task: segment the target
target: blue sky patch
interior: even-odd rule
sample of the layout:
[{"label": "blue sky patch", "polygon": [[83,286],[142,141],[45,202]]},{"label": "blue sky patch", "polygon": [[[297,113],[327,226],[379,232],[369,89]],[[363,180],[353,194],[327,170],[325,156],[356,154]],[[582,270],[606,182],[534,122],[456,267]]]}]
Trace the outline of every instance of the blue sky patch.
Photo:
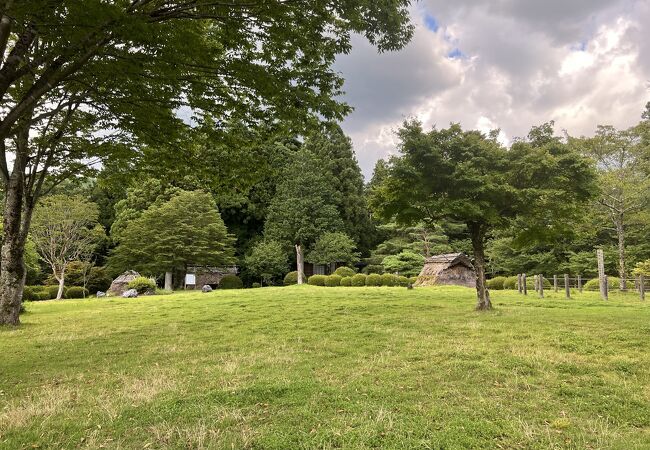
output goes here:
[{"label": "blue sky patch", "polygon": [[438,31],[439,27],[439,24],[435,17],[429,14],[426,14],[424,19],[426,27],[430,30],[434,32],[434,33]]},{"label": "blue sky patch", "polygon": [[461,59],[465,57],[465,54],[457,48],[455,48],[447,54],[448,58],[453,59]]}]

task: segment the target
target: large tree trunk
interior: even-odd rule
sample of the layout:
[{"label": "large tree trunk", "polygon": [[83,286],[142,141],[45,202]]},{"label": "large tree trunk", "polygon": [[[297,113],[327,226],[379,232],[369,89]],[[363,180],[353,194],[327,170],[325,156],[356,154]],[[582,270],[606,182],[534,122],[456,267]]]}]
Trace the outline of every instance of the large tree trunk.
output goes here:
[{"label": "large tree trunk", "polygon": [[625,247],[625,240],[624,219],[623,214],[620,214],[615,223],[617,233],[618,241],[619,272],[620,282],[620,288],[623,292],[627,290],[626,285],[626,280]]},{"label": "large tree trunk", "polygon": [[474,256],[474,262],[476,273],[476,279],[477,301],[476,309],[483,311],[489,310],[492,308],[490,300],[489,292],[486,286],[485,271],[485,256],[484,251],[485,237],[485,233],[482,227],[477,224],[473,224],[470,228],[471,238]]},{"label": "large tree trunk", "polygon": [[[20,163],[20,158],[16,158],[14,170],[5,186],[5,201],[3,215],[3,235],[0,259],[0,325],[19,325],[19,316],[26,273],[23,256],[25,245],[26,235],[21,228],[23,221],[22,213],[24,190],[24,173]],[[29,221],[29,213],[25,219]]]},{"label": "large tree trunk", "polygon": [[304,284],[304,258],[302,246],[299,244],[295,245],[297,261],[297,284]]},{"label": "large tree trunk", "polygon": [[167,271],[165,274],[165,278],[164,287],[165,290],[173,290],[173,284],[172,282],[173,278],[172,273],[171,271]]}]

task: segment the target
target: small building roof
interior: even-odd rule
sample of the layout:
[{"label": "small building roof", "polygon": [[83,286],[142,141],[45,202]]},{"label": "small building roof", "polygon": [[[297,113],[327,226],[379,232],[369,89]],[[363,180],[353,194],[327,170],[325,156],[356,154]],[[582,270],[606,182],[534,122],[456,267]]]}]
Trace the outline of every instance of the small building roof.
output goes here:
[{"label": "small building roof", "polygon": [[432,256],[425,259],[425,264],[438,264],[442,265],[446,268],[454,266],[461,264],[473,270],[473,266],[468,256],[463,253],[450,253],[448,254],[444,254]]}]

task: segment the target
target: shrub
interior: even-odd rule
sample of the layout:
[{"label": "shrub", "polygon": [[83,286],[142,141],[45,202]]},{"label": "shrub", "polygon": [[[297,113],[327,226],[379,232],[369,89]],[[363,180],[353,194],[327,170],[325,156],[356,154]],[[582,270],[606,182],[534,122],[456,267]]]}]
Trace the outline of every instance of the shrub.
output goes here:
[{"label": "shrub", "polygon": [[399,276],[397,279],[397,285],[404,287],[406,287],[410,282],[408,277],[404,276]]},{"label": "shrub", "polygon": [[386,273],[380,276],[380,285],[383,286],[395,286],[397,283],[397,278],[395,275]]},{"label": "shrub", "polygon": [[362,270],[366,274],[378,273],[380,274],[384,272],[384,268],[382,265],[378,264],[369,264]]},{"label": "shrub", "polygon": [[[45,290],[43,291],[37,292],[36,295],[37,298],[34,300],[43,301],[52,299],[49,292]],[[56,294],[55,297],[53,298],[56,298]]]},{"label": "shrub", "polygon": [[518,277],[516,276],[510,276],[512,277],[508,277],[504,280],[503,287],[504,289],[511,290],[517,289],[517,283]]},{"label": "shrub", "polygon": [[292,271],[287,274],[284,278],[283,284],[286,286],[293,285],[297,284],[298,278],[298,272],[296,271]]},{"label": "shrub", "polygon": [[[48,293],[49,297],[48,299],[56,299],[58,292],[59,286],[57,285],[52,285],[48,286],[45,286],[44,289]],[[63,291],[63,295],[62,298],[65,298],[66,296],[67,287],[64,287]]]},{"label": "shrub", "polygon": [[415,284],[417,282],[418,278],[417,276],[413,276],[415,277],[410,277],[409,279],[409,283],[411,284]]},{"label": "shrub", "polygon": [[[600,279],[596,278],[588,281],[583,285],[583,289],[591,291],[599,291],[600,287],[599,280]],[[616,289],[620,289],[620,279],[616,277],[608,277],[608,289],[611,290]],[[629,288],[630,283],[628,283]]]},{"label": "shrub", "polygon": [[[348,287],[353,285],[352,284],[353,277],[347,276],[349,277],[342,277],[340,281],[340,286]],[[365,281],[364,282],[365,284]]]},{"label": "shrub", "polygon": [[168,295],[173,294],[173,290],[170,290],[157,288],[155,291],[155,295]]},{"label": "shrub", "polygon": [[228,274],[223,277],[219,283],[218,287],[221,289],[243,289],[243,283],[241,279],[236,275],[232,274]]},{"label": "shrub", "polygon": [[155,281],[149,278],[141,276],[142,277],[137,277],[127,284],[128,289],[135,289],[139,294],[143,294],[147,292],[155,292],[157,286],[156,285]]},{"label": "shrub", "polygon": [[493,278],[486,281],[486,285],[488,289],[497,290],[503,290],[504,288],[504,283],[506,279],[506,277],[500,276]]},{"label": "shrub", "polygon": [[261,288],[261,284],[257,282],[253,282],[255,283],[252,283],[251,288]]},{"label": "shrub", "polygon": [[73,287],[68,288],[66,292],[65,298],[70,299],[75,299],[88,297],[89,292],[88,289],[81,287],[75,286],[71,286]]},{"label": "shrub", "polygon": [[313,275],[308,279],[308,283],[309,285],[318,286],[325,286],[325,281],[327,277],[328,276],[322,275]]},{"label": "shrub", "polygon": [[339,287],[342,279],[342,276],[334,274],[327,277],[326,276],[325,282],[325,286],[330,287]]},{"label": "shrub", "polygon": [[351,268],[347,267],[340,267],[335,270],[333,274],[336,275],[343,277],[350,277],[354,276],[356,272]]},{"label": "shrub", "polygon": [[23,290],[22,300],[25,301],[33,301],[38,299],[36,295],[40,292],[33,287],[29,286],[25,286]]},{"label": "shrub", "polygon": [[380,286],[381,284],[381,275],[377,274],[371,274],[367,276],[366,281],[366,286]]},{"label": "shrub", "polygon": [[351,282],[351,286],[361,287],[366,285],[367,276],[364,274],[356,274],[352,277]]}]

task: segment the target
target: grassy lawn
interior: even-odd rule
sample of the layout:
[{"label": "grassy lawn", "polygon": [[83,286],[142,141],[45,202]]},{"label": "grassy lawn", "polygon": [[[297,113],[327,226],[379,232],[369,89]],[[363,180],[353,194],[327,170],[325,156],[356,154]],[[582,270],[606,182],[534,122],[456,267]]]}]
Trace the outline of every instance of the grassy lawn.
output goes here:
[{"label": "grassy lawn", "polygon": [[507,292],[493,292],[494,313],[474,313],[474,291],[462,288],[321,288],[304,286],[132,298],[29,303],[20,329],[0,329],[0,448],[245,448],[270,449],[353,448],[577,448],[650,448],[650,306],[631,295],[627,298],[613,295],[606,304],[594,292],[569,301],[549,291],[543,300]]}]

